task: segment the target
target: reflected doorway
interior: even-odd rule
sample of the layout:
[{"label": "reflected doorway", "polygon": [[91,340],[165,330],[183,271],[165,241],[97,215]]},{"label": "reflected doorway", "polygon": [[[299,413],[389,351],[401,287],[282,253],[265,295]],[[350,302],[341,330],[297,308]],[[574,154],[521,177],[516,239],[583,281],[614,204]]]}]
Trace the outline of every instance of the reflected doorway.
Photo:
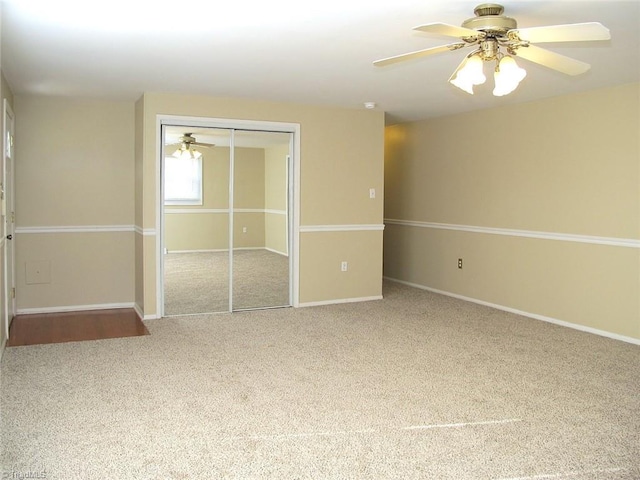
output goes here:
[{"label": "reflected doorway", "polygon": [[290,306],[292,269],[291,240],[291,163],[292,133],[218,128],[163,125],[163,162],[162,167],[163,191],[162,226],[163,316],[171,316]]}]

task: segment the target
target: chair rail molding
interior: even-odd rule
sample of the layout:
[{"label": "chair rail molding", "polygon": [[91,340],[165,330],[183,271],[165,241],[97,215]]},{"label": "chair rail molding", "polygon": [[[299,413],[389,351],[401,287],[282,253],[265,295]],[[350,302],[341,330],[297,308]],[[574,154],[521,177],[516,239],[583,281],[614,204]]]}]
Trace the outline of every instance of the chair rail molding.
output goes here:
[{"label": "chair rail molding", "polygon": [[605,237],[585,235],[511,229],[452,224],[394,219],[384,219],[385,225],[395,225],[411,227],[459,231],[476,233],[542,239],[594,244],[633,248],[640,248],[640,240],[612,237]]}]

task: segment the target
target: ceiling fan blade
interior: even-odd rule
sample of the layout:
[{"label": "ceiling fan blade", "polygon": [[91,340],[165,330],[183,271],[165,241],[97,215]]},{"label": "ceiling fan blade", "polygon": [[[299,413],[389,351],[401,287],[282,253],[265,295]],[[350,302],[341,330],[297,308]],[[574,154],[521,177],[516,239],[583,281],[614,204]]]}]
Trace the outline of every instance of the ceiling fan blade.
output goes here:
[{"label": "ceiling fan blade", "polygon": [[531,45],[519,47],[514,52],[516,56],[561,72],[570,75],[578,75],[583,73],[590,69],[590,65],[584,62],[535,46]]},{"label": "ceiling fan blade", "polygon": [[411,60],[445,52],[457,50],[468,45],[465,43],[454,43],[425,49],[382,59],[372,62],[376,66],[384,66],[404,61]]},{"label": "ceiling fan blade", "polygon": [[472,38],[476,38],[484,35],[483,33],[475,30],[443,23],[432,23],[414,27],[414,30],[422,31],[423,32],[455,37],[463,39]]},{"label": "ceiling fan blade", "polygon": [[215,147],[216,145],[214,144],[198,142],[189,142],[187,143],[179,142],[177,143],[165,143],[165,146],[170,147],[182,148],[185,145],[203,147]]},{"label": "ceiling fan blade", "polygon": [[510,30],[508,33],[515,32],[519,39],[534,43],[556,42],[579,41],[590,41],[609,40],[611,37],[609,29],[597,22],[591,22],[587,23],[583,23],[559,25],[536,27]]}]

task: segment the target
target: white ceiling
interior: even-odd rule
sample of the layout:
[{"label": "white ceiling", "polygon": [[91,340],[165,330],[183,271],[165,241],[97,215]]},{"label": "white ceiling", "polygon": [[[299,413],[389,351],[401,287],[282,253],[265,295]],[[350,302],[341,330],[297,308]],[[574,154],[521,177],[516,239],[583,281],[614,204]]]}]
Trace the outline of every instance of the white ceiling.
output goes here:
[{"label": "white ceiling", "polygon": [[456,41],[448,37],[441,37],[413,31],[414,26],[437,21],[460,25],[481,1],[385,0],[324,0],[311,3],[298,0],[236,0],[223,2],[210,0],[102,0],[2,0],[2,69],[14,93],[92,97],[133,101],[146,91],[186,93],[362,108],[364,102],[376,102],[377,108],[386,112],[387,124],[427,118],[521,102],[597,88],[640,81],[640,0],[569,1],[503,1],[506,15],[516,18],[520,27],[599,21],[611,30],[611,41],[544,45],[544,47],[592,64],[591,71],[577,77],[571,77],[522,60],[518,61],[529,73],[514,94],[499,98],[491,95],[491,79],[471,96],[450,85],[447,80],[469,49],[465,49],[388,67],[373,67],[372,60]]}]

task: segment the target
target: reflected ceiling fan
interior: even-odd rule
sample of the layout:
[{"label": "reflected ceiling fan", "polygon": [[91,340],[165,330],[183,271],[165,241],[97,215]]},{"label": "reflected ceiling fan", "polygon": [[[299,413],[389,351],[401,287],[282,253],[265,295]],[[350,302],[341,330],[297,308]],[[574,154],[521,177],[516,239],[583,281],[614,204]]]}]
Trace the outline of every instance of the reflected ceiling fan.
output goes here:
[{"label": "reflected ceiling fan", "polygon": [[432,23],[416,27],[413,30],[459,38],[459,42],[407,53],[374,61],[374,66],[383,66],[472,46],[477,47],[464,58],[449,80],[454,85],[473,95],[473,86],[483,84],[486,80],[483,71],[484,62],[495,61],[494,77],[495,81],[494,95],[501,96],[512,92],[526,75],[526,71],[516,64],[514,57],[518,57],[544,66],[568,75],[580,75],[590,68],[589,64],[533,45],[539,43],[610,40],[610,31],[601,24],[596,22],[535,27],[518,29],[516,19],[502,15],[504,8],[499,4],[488,3],[479,5],[474,9],[475,17],[465,20],[460,27],[443,23]]},{"label": "reflected ceiling fan", "polygon": [[170,146],[174,145],[178,147],[172,155],[177,158],[188,159],[200,158],[202,155],[199,151],[194,148],[195,146],[206,147],[213,147],[216,145],[214,144],[199,142],[198,143],[196,139],[193,135],[193,133],[184,133],[184,135],[180,137],[180,143],[172,144],[167,145]]}]

